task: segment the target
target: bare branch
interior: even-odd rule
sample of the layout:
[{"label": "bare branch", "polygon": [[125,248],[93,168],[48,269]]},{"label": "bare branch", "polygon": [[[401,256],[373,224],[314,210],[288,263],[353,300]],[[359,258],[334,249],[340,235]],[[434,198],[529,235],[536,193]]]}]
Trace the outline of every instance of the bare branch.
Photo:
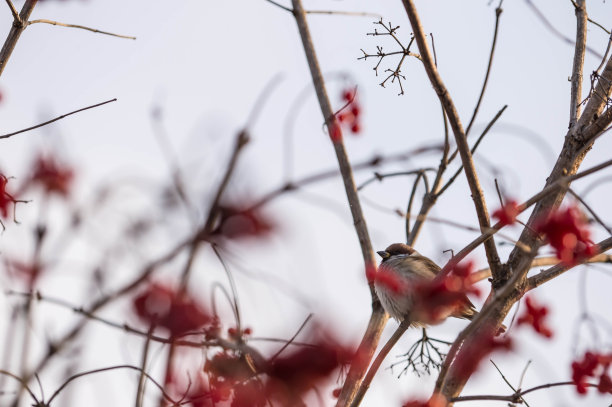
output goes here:
[{"label": "bare branch", "polygon": [[[536,275],[528,278],[527,283],[527,289],[530,290],[539,286],[546,282],[551,280],[577,265],[568,265],[564,263],[557,263],[556,265],[548,269],[542,271]],[[612,248],[612,236],[602,241],[597,244],[599,249],[600,253],[602,253]],[[597,255],[592,258],[595,258],[602,255]],[[609,260],[608,258],[602,258],[605,260]]]},{"label": "bare branch", "polygon": [[39,23],[43,23],[52,25],[85,30],[92,32],[116,37],[120,38],[136,40],[136,37],[124,35],[117,34],[96,29],[85,26],[80,25],[63,23],[51,20],[45,19],[38,19],[36,20],[28,21],[27,24],[28,25]]},{"label": "bare branch", "polygon": [[[480,395],[468,396],[454,397],[449,402],[475,401],[480,400],[505,401],[513,403],[521,403],[525,401],[521,399],[523,396],[534,391],[553,387],[564,386],[575,386],[575,382],[571,381],[563,382],[552,383],[541,385],[522,391],[520,390],[511,395],[507,396],[493,395]],[[597,387],[597,384],[586,383],[585,385],[591,387]]]},{"label": "bare branch", "polygon": [[484,95],[490,75],[494,53],[496,46],[499,29],[499,23],[501,14],[503,11],[501,7],[502,0],[500,2],[498,6],[495,10],[495,23],[494,32],[489,58],[485,78],[483,83],[478,101],[474,109],[472,116],[468,125],[465,132],[467,137],[471,129],[476,117],[480,106],[483,99]]},{"label": "bare branch", "polygon": [[570,110],[570,117],[569,128],[574,125],[580,115],[580,104],[582,92],[582,87],[584,60],[586,48],[587,30],[587,21],[586,4],[585,0],[577,0],[577,6],[575,9],[577,24],[576,41],[571,81]]},{"label": "bare branch", "polygon": [[27,25],[23,22],[27,22],[38,0],[26,0],[19,15],[19,19],[15,18],[13,24],[9,33],[0,52],[0,76],[1,76],[16,45],[22,32],[24,31]]},{"label": "bare branch", "polygon": [[370,367],[364,379],[360,385],[358,391],[350,405],[352,407],[358,407],[369,388],[371,382],[385,358],[408,328],[410,327],[410,320],[404,320],[399,325],[389,340],[385,344],[376,357],[376,358]]},{"label": "bare branch", "polygon": [[[336,154],[355,228],[361,248],[364,264],[364,271],[375,268],[376,264],[367,226],[362,210],[354,181],[351,166],[342,139],[342,132],[333,113],[310,33],[304,9],[300,0],[292,0],[294,14],[300,35],[321,110]],[[374,352],[387,317],[374,291],[372,284],[370,284],[370,292],[372,299],[372,314],[368,327],[358,351],[360,356],[359,360],[352,364],[338,401],[339,405],[352,398],[365,369],[363,364],[369,363]]]},{"label": "bare branch", "polygon": [[10,9],[13,16],[15,22],[20,23],[21,23],[21,20],[18,12],[13,4],[11,0],[6,0],[7,3]]},{"label": "bare branch", "polygon": [[[559,260],[555,255],[554,257],[541,257],[535,258],[530,266],[530,270],[531,269],[544,266],[551,266],[559,264]],[[604,254],[599,254],[586,260],[583,264],[600,263],[608,264],[612,264],[612,255]],[[485,279],[491,277],[491,273],[489,268],[483,268],[473,273],[472,278],[477,282]]]},{"label": "bare branch", "polygon": [[97,107],[113,102],[118,101],[115,97],[114,99],[109,100],[83,108],[64,114],[53,119],[39,124],[34,126],[3,135],[0,135],[0,139],[3,139],[38,128],[42,127],[49,124],[74,114]]},{"label": "bare branch", "polygon": [[[575,46],[576,44],[573,40],[566,36],[553,26],[543,13],[539,10],[531,0],[524,0],[531,8],[536,15],[543,23],[545,27],[549,29],[549,31],[559,38],[565,42],[570,45]],[[586,46],[585,49],[597,57],[601,58],[601,54],[596,51],[590,47]]]},{"label": "bare branch", "polygon": [[[449,120],[461,158],[474,203],[480,226],[484,230],[490,228],[490,221],[483,193],[476,172],[464,130],[454,103],[439,74],[430,51],[416,8],[412,0],[402,0],[412,26],[423,64],[431,83],[443,105]],[[488,262],[495,274],[500,266],[500,261],[493,238],[485,241],[485,248]]]}]

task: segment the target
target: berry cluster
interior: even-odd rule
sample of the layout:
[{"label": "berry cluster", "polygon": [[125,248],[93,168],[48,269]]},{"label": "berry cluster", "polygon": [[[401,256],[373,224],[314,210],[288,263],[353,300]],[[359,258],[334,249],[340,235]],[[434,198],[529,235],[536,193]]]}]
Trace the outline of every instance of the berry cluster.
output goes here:
[{"label": "berry cluster", "polygon": [[590,377],[596,378],[599,377],[597,388],[600,393],[608,393],[612,394],[612,380],[608,372],[609,368],[612,363],[612,353],[605,354],[590,352],[586,352],[582,360],[572,362],[572,381],[575,383],[578,394],[586,394],[588,385],[587,380]]},{"label": "berry cluster", "polygon": [[338,121],[344,126],[349,129],[351,133],[356,134],[360,133],[361,129],[360,117],[361,107],[356,98],[356,94],[355,90],[346,89],[342,92],[341,97],[346,104],[346,105],[337,115]]}]

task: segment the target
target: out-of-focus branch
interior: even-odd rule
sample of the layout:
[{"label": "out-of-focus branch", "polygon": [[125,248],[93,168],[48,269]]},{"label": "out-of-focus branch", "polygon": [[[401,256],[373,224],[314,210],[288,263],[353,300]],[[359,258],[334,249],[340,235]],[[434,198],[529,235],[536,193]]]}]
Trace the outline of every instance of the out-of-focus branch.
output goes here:
[{"label": "out-of-focus branch", "polygon": [[[249,210],[257,209],[283,194],[298,190],[302,187],[340,175],[339,169],[329,169],[302,178],[297,180],[287,182],[267,193],[249,207]],[[397,162],[403,162],[418,154],[430,151],[437,151],[441,149],[439,145],[419,148],[389,155],[376,155],[369,159],[360,162],[352,166],[353,170],[360,170],[378,167],[386,163]],[[358,190],[364,186],[363,183]]]},{"label": "out-of-focus branch", "polygon": [[45,19],[38,19],[36,20],[28,21],[27,24],[28,25],[39,23],[41,23],[71,28],[75,28],[85,30],[92,32],[116,37],[120,38],[136,40],[136,37],[112,33],[85,26],[80,25],[63,23],[51,20]]},{"label": "out-of-focus branch", "polygon": [[[192,242],[193,238],[190,238],[185,241],[181,242],[170,250],[165,254],[145,265],[135,278],[117,290],[106,295],[93,302],[90,306],[85,309],[87,313],[92,314],[110,303],[115,299],[120,297],[140,286],[140,284],[147,280],[154,271],[159,267],[175,258],[178,255]],[[52,358],[80,334],[89,320],[88,316],[77,322],[60,338],[49,344],[47,351],[40,359],[33,369],[27,374],[22,377],[25,382],[29,382],[34,376],[45,368]]]},{"label": "out-of-focus branch", "polygon": [[[300,0],[292,0],[294,14],[320,107],[336,154],[355,228],[361,248],[365,269],[375,268],[376,264],[366,223],[357,192],[350,163],[342,139],[342,133],[329,100],[306,18],[306,14]],[[365,334],[357,352],[359,356],[352,364],[338,400],[338,405],[345,405],[352,399],[376,348],[385,323],[388,318],[375,293],[372,284],[369,285],[372,301],[372,314]]]},{"label": "out-of-focus branch", "polygon": [[[428,45],[426,37],[415,6],[412,0],[402,0],[411,24],[424,67],[432,85],[438,96],[448,117],[461,158],[476,210],[481,229],[485,230],[490,228],[490,221],[483,193],[476,172],[464,130],[454,103],[439,74]],[[500,262],[494,240],[490,239],[484,243],[488,261],[495,275],[500,267]]]},{"label": "out-of-focus branch", "polygon": [[582,87],[584,60],[586,48],[587,29],[587,16],[585,4],[585,0],[578,0],[575,9],[577,23],[576,42],[571,80],[570,111],[570,120],[569,127],[571,128],[576,122],[580,114],[580,104],[582,92]]},{"label": "out-of-focus branch", "polygon": [[0,76],[1,76],[19,39],[20,36],[27,26],[27,22],[38,0],[26,0],[17,19],[17,15],[15,17],[14,6],[10,8],[14,16],[13,24],[9,33],[0,52]]}]

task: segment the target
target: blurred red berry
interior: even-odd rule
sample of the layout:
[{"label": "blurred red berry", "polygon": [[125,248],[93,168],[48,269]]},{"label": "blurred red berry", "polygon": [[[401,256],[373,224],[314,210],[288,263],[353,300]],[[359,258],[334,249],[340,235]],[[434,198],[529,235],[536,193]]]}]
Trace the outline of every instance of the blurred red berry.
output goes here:
[{"label": "blurred red berry", "polygon": [[167,329],[173,337],[178,336],[191,331],[195,331],[212,322],[215,319],[207,313],[202,306],[186,294],[181,294],[175,291],[171,288],[157,283],[153,283],[143,292],[134,299],[132,304],[136,313],[141,319],[149,324],[161,327]]},{"label": "blurred red berry", "polygon": [[6,176],[0,174],[0,214],[4,219],[8,218],[9,214],[9,206],[15,204],[15,200],[13,196],[6,191],[8,180]]},{"label": "blurred red berry", "polygon": [[49,156],[39,155],[34,164],[33,172],[29,180],[29,184],[37,185],[43,188],[46,193],[50,194],[54,193],[64,197],[69,195],[70,189],[74,176],[73,170],[69,167],[60,165],[54,158]]},{"label": "blurred red berry", "polygon": [[240,207],[232,204],[227,204],[220,207],[219,224],[211,234],[219,236],[229,239],[239,239],[253,237],[264,237],[270,234],[275,228],[273,221],[258,210],[240,209]]},{"label": "blurred red berry", "polygon": [[599,378],[599,382],[597,386],[598,391],[602,393],[612,393],[612,383],[610,379],[608,371],[612,361],[612,353],[606,354],[591,352],[587,351],[581,360],[577,360],[571,363],[572,373],[572,380],[576,386],[577,392],[582,395],[586,394],[588,387],[588,378]]},{"label": "blurred red berry", "polygon": [[564,209],[559,209],[552,212],[535,224],[536,231],[545,235],[550,245],[555,249],[557,257],[563,263],[569,266],[575,265],[586,259],[595,255],[598,251],[597,246],[592,243],[590,239],[590,233],[587,227],[588,225],[585,217],[576,206],[571,206]]},{"label": "blurred red berry", "polygon": [[329,135],[332,142],[334,143],[342,141],[342,132],[338,123],[334,121],[329,127]]},{"label": "blurred red berry", "polygon": [[267,405],[268,400],[267,395],[260,381],[256,380],[248,380],[248,381],[238,384],[233,388],[234,396],[230,407],[262,407]]},{"label": "blurred red berry", "polygon": [[341,94],[341,98],[346,102],[350,102],[355,96],[355,91],[352,89],[344,89]]},{"label": "blurred red berry", "polygon": [[281,405],[298,405],[304,393],[311,390],[331,378],[332,374],[340,367],[349,363],[353,355],[353,350],[341,344],[335,339],[331,337],[327,338],[319,337],[311,341],[311,345],[298,347],[293,350],[287,350],[279,356],[269,362],[270,364],[267,371],[270,380],[267,384],[267,391],[274,398],[281,400]]},{"label": "blurred red berry", "polygon": [[409,400],[403,403],[401,407],[445,407],[447,404],[446,400],[443,396],[438,394],[434,394],[430,399],[425,401]]},{"label": "blurred red berry", "polygon": [[526,324],[532,326],[537,333],[547,338],[551,338],[553,334],[552,330],[547,325],[545,318],[549,311],[548,307],[539,305],[530,297],[526,297],[525,302],[526,308],[522,315],[518,318],[517,325],[520,325]]},{"label": "blurred red berry", "polygon": [[[361,132],[361,126],[359,118],[361,112],[361,108],[355,97],[356,95],[354,90],[347,89],[342,92],[342,99],[345,104],[348,103],[336,116],[339,122],[354,134]],[[332,137],[332,141],[338,141],[340,140],[338,136],[333,134],[330,128],[330,136]]]},{"label": "blurred red berry", "polygon": [[519,213],[519,208],[517,202],[513,200],[509,200],[502,207],[493,212],[492,217],[496,218],[500,222],[502,226],[513,224],[516,222],[516,218],[520,212]]},{"label": "blurred red berry", "polygon": [[8,261],[8,265],[15,271],[17,275],[25,280],[27,286],[30,290],[33,289],[38,279],[42,273],[43,268],[40,264],[36,264],[24,263],[17,261]]},{"label": "blurred red berry", "polygon": [[461,353],[457,356],[456,363],[458,375],[464,378],[469,378],[477,370],[480,363],[491,354],[498,351],[507,352],[513,350],[513,342],[508,336],[500,337],[495,337],[495,332],[488,329],[484,329],[472,340],[464,343]]}]

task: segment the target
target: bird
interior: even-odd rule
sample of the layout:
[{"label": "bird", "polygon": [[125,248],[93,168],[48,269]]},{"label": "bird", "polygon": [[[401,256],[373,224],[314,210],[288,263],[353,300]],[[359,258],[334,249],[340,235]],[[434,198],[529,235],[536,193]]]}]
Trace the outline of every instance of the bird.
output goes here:
[{"label": "bird", "polygon": [[[401,323],[408,317],[411,327],[422,327],[433,322],[420,312],[415,312],[415,297],[409,287],[433,281],[441,269],[436,263],[427,257],[422,255],[409,245],[402,243],[395,243],[390,245],[383,251],[376,252],[382,259],[377,275],[391,278],[408,289],[404,290],[394,290],[390,286],[388,278],[376,278],[374,282],[375,290],[384,308],[389,315]],[[457,305],[443,309],[443,313],[435,318],[435,323],[440,323],[449,316],[464,319],[472,320],[478,313],[473,304],[464,293],[458,293]]]}]

